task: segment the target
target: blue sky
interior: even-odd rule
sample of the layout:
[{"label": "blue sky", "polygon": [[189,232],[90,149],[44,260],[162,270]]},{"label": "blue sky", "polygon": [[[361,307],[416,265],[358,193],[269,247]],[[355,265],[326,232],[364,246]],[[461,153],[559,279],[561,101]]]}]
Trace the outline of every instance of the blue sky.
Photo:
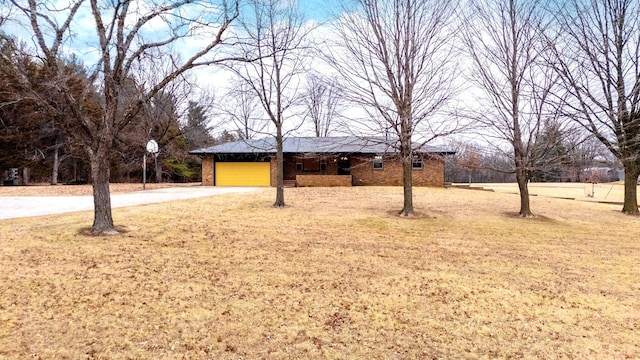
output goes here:
[{"label": "blue sky", "polygon": [[305,16],[310,19],[321,21],[326,20],[340,11],[341,7],[340,1],[336,0],[298,0],[298,4],[300,9]]}]

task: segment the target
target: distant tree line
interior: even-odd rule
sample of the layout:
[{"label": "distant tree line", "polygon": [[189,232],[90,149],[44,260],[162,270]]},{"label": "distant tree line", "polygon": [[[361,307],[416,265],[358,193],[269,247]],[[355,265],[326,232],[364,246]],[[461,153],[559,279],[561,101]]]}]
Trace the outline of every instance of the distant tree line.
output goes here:
[{"label": "distant tree line", "polygon": [[[528,174],[529,181],[534,182],[607,182],[620,180],[621,164],[594,138],[589,138],[578,146],[559,145]],[[516,181],[514,171],[513,156],[509,153],[498,151],[493,147],[483,146],[471,141],[450,141],[447,146],[451,149],[456,151],[455,155],[445,157],[445,181],[452,183],[512,183]]]},{"label": "distant tree line", "polygon": [[[54,81],[53,77],[26,48],[7,36],[1,36],[0,42],[0,162],[3,179],[8,178],[9,168],[18,168],[21,182],[34,183],[84,183],[91,182],[89,158],[82,146],[71,134],[83,130],[70,117],[59,94],[50,91],[47,85]],[[149,161],[147,179],[158,182],[170,181],[175,182],[199,181],[201,176],[199,159],[188,154],[191,150],[238,139],[238,134],[226,131],[214,138],[210,122],[211,110],[205,101],[188,100],[178,86],[172,86],[155,94],[143,108],[113,140],[113,155],[109,162],[110,182],[142,182],[142,162],[146,143],[152,139],[158,142],[160,150],[156,169]],[[87,82],[89,76],[80,60],[75,57],[58,59],[74,97],[82,97],[82,92],[89,91],[80,85]],[[137,84],[131,77],[119,96],[125,98],[135,95]],[[92,97],[98,101],[102,95],[98,89],[89,89],[93,92]],[[94,118],[97,122],[99,117],[95,112]],[[90,104],[87,112],[93,111]]]}]

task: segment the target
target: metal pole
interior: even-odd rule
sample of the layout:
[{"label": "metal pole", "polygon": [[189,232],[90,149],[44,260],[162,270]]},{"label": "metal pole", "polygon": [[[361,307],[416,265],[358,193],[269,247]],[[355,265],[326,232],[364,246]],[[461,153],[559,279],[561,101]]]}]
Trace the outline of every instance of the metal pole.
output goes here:
[{"label": "metal pole", "polygon": [[146,188],[146,150],[145,153],[143,157],[143,190],[147,189]]},{"label": "metal pole", "polygon": [[160,182],[159,177],[157,163],[157,153],[154,153],[154,164],[155,182],[158,183]]}]

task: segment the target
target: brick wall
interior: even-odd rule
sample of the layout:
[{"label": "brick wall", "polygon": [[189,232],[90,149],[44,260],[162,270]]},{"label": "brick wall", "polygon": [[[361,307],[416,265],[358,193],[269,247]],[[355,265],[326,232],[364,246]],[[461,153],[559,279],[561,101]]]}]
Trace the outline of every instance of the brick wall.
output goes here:
[{"label": "brick wall", "polygon": [[414,185],[419,186],[431,186],[444,187],[444,159],[440,156],[425,156],[424,161],[424,168],[422,171],[416,170],[413,171],[413,179]]},{"label": "brick wall", "polygon": [[[357,157],[351,157],[351,173],[353,177],[353,185],[361,185],[365,186],[369,185],[388,186],[402,186],[402,163],[400,159],[384,157],[382,170],[373,169],[372,162],[372,157],[361,156]],[[444,186],[444,161],[438,158],[425,156],[424,161],[424,165],[423,169],[414,169],[412,172],[414,186]]]},{"label": "brick wall", "polygon": [[202,158],[202,186],[214,186],[214,159],[212,155],[207,155]]},{"label": "brick wall", "polygon": [[301,187],[317,187],[321,186],[325,187],[332,186],[352,186],[352,175],[296,175],[296,186]]}]

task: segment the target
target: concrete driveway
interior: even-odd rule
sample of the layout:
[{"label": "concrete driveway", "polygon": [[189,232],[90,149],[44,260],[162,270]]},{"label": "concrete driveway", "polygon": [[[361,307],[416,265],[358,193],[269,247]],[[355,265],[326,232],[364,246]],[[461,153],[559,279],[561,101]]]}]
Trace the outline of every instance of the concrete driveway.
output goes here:
[{"label": "concrete driveway", "polygon": [[[93,210],[93,196],[6,196],[0,198],[0,220],[5,219],[29,217],[80,211]],[[255,191],[260,188],[246,187],[175,187],[141,191],[123,194],[111,194],[111,201],[112,208],[131,206],[203,197],[229,193],[238,193]]]}]

